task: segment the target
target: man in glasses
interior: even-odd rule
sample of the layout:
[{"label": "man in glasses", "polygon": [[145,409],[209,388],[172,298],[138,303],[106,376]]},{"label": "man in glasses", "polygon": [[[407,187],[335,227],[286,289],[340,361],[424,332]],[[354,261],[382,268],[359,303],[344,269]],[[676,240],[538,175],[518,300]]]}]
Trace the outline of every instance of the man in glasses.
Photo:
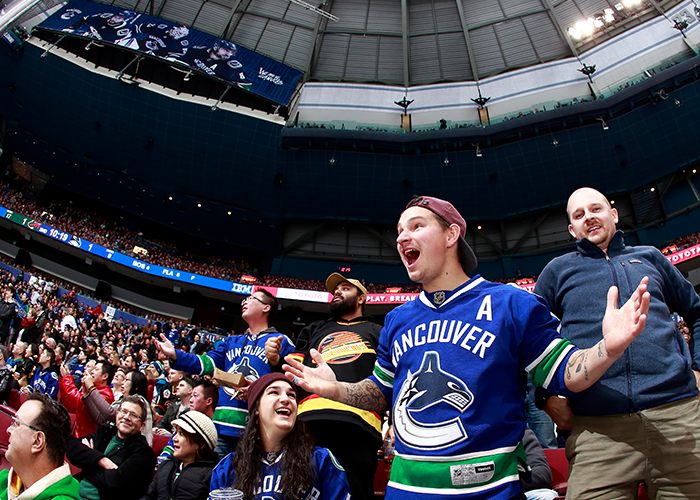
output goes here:
[{"label": "man in glasses", "polygon": [[[248,326],[244,335],[235,335],[227,337],[219,347],[203,355],[197,355],[183,352],[174,348],[173,344],[161,335],[162,342],[156,341],[158,350],[169,358],[171,368],[198,375],[212,375],[215,367],[232,374],[241,373],[247,381],[252,382],[276,368],[281,369],[281,358],[294,350],[294,346],[290,339],[269,325],[277,310],[277,299],[264,289],[260,289],[242,301],[242,318]],[[222,457],[235,451],[239,435],[244,427],[248,412],[244,392],[222,386],[220,390],[219,403],[213,418],[217,428],[218,436],[217,453]],[[274,357],[265,347],[268,341],[276,345]]]},{"label": "man in glasses", "polygon": [[155,454],[140,431],[144,428],[147,415],[146,401],[138,396],[126,396],[122,402],[116,416],[116,425],[103,424],[91,435],[81,439],[76,438],[69,443],[66,456],[73,465],[82,468],[82,472],[76,476],[80,481],[80,498],[86,500],[121,500],[138,499],[145,493],[152,478],[155,462]]},{"label": "man in glasses", "polygon": [[14,498],[23,493],[24,497],[36,500],[46,500],[61,496],[63,500],[79,498],[79,484],[71,475],[69,466],[64,460],[71,425],[69,416],[65,409],[46,395],[36,392],[28,395],[27,400],[13,417],[12,423],[7,430],[9,437],[9,446],[5,456],[13,468],[0,471],[0,500]]}]

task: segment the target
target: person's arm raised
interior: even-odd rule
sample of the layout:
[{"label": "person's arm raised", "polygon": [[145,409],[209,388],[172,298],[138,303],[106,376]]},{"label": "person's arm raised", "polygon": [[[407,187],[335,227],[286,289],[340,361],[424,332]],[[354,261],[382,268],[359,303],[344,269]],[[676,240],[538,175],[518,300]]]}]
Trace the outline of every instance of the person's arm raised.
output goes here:
[{"label": "person's arm raised", "polygon": [[608,291],[606,312],[602,323],[603,339],[590,349],[583,349],[576,352],[569,358],[565,370],[565,382],[567,389],[573,392],[583,391],[598,381],[605,372],[624,352],[631,343],[644,329],[649,308],[650,295],[647,291],[648,277],[644,277],[630,298],[621,308],[617,309],[618,291],[617,287],[611,287]]},{"label": "person's arm raised", "polygon": [[160,335],[161,341],[159,341],[154,337],[154,342],[158,351],[163,353],[170,359],[174,361],[177,360],[177,351],[171,342],[166,338],[165,334],[161,333]]},{"label": "person's arm raised", "polygon": [[287,364],[282,366],[288,379],[308,392],[361,409],[377,412],[384,410],[386,406],[386,401],[383,394],[377,385],[369,378],[356,383],[338,382],[333,371],[327,364],[317,350],[311,349],[309,353],[318,366],[314,368],[306,366],[289,356],[285,357]]}]

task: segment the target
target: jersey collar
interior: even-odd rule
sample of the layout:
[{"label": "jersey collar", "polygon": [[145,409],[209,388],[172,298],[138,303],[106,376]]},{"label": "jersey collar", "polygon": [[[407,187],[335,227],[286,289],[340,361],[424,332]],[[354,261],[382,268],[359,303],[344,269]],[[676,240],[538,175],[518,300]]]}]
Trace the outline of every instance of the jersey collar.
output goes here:
[{"label": "jersey collar", "polygon": [[479,275],[477,275],[455,289],[450,291],[438,291],[431,293],[429,293],[422,291],[419,297],[420,301],[427,306],[433,309],[438,309],[453,301],[458,297],[475,287],[485,280]]}]

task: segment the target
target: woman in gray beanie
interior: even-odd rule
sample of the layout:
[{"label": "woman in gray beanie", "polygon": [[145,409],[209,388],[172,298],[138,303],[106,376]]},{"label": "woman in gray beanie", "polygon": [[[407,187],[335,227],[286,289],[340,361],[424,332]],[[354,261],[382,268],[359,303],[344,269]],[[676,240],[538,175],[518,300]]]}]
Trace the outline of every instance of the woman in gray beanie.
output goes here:
[{"label": "woman in gray beanie", "polygon": [[171,423],[176,430],[173,440],[173,455],[159,465],[154,478],[146,494],[141,500],[207,500],[212,470],[218,461],[218,456],[214,450],[217,442],[217,434],[215,426],[211,419],[201,412],[191,410],[184,413]]}]

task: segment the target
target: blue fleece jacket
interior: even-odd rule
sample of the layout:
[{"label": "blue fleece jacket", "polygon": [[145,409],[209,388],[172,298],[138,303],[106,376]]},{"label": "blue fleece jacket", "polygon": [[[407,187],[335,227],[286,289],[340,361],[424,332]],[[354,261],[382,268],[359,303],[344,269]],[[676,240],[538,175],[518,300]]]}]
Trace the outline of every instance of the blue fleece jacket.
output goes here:
[{"label": "blue fleece jacket", "polygon": [[602,339],[602,322],[607,303],[607,290],[614,285],[619,289],[618,307],[627,301],[645,275],[649,277],[650,307],[646,327],[625,352],[592,387],[578,394],[569,401],[575,415],[604,415],[625,413],[642,410],[696,395],[698,391],[692,369],[700,370],[700,346],[692,342],[690,350],[669,313],[676,312],[682,316],[693,332],[700,334],[700,299],[692,286],[670,262],[656,248],[647,246],[628,247],[624,245],[623,232],[617,231],[610,243],[606,253],[585,238],[577,242],[578,250],[554,259],[545,267],[536,284],[535,292],[548,302],[553,313],[561,319],[561,334],[579,348],[590,348]]}]

